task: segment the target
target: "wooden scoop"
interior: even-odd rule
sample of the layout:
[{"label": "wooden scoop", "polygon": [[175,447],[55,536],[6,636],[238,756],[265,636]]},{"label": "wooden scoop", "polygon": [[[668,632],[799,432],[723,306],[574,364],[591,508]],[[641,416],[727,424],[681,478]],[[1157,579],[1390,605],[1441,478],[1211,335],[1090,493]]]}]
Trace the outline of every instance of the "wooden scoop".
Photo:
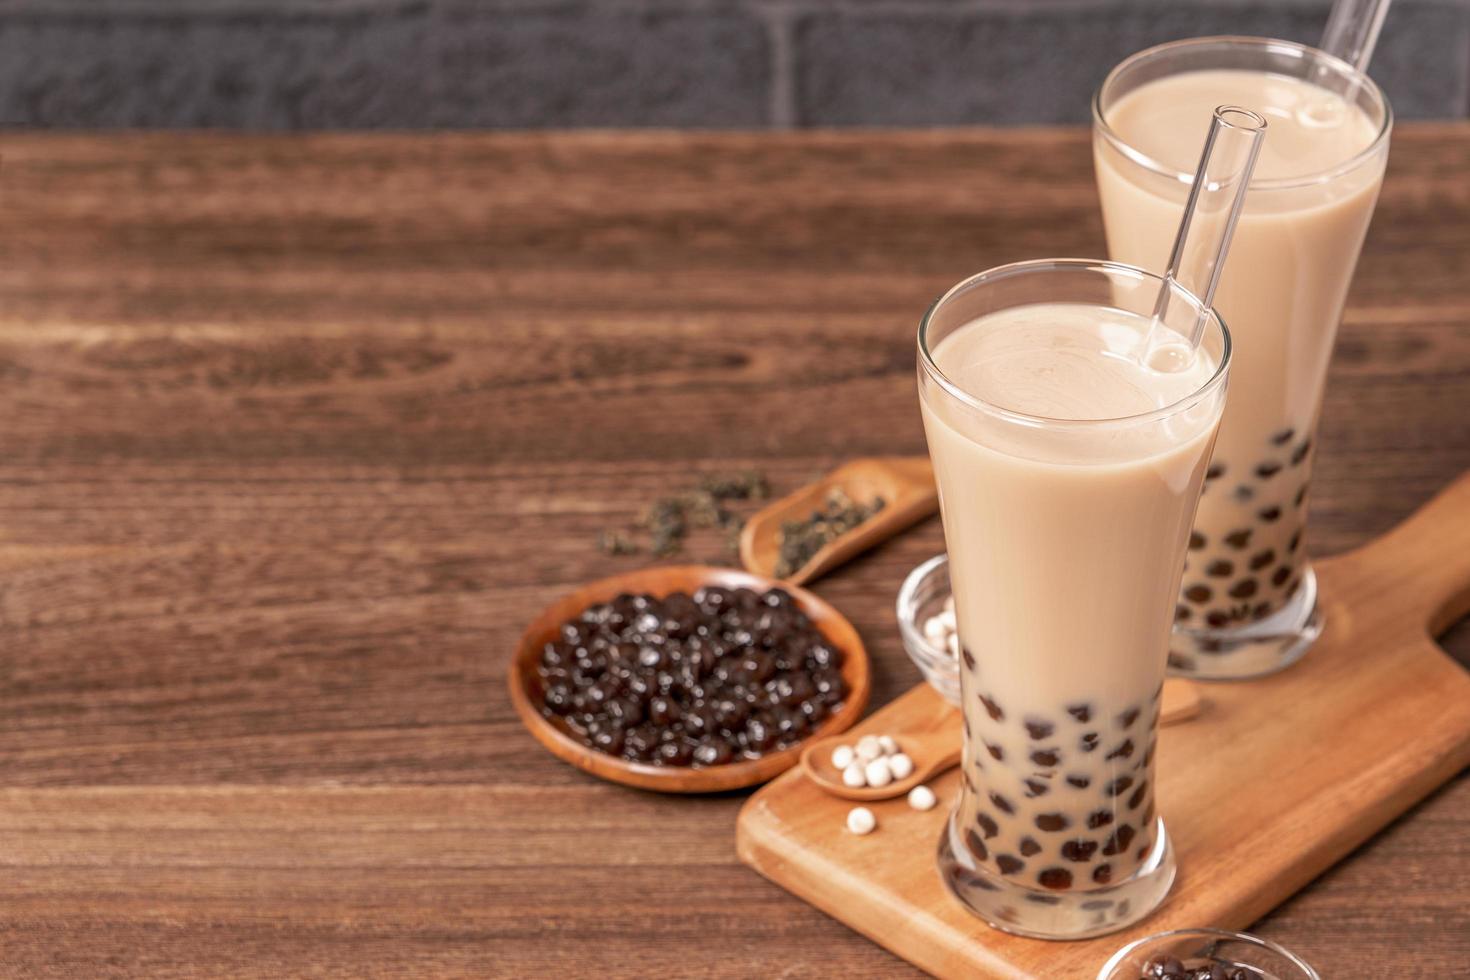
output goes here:
[{"label": "wooden scoop", "polygon": [[783,522],[808,520],[813,511],[821,510],[833,488],[840,488],[854,503],[867,505],[880,496],[886,504],[872,517],[826,544],[809,561],[784,580],[801,586],[937,511],[938,500],[931,463],[927,457],[878,457],[857,459],[760,510],[746,522],[740,538],[740,553],[743,567],[756,574],[774,577],[780,554],[780,533]]},{"label": "wooden scoop", "polygon": [[[912,760],[915,769],[908,777],[877,787],[851,787],[842,782],[842,773],[831,762],[832,751],[842,744],[855,745],[862,735],[875,733],[855,731],[816,740],[809,743],[801,755],[800,766],[805,775],[827,793],[843,798],[869,802],[893,798],[907,794],[911,789],[959,763],[962,752],[962,725],[959,710],[953,710],[930,731],[894,736],[900,750]],[[1185,679],[1169,678],[1164,683],[1160,707],[1160,725],[1164,726],[1188,720],[1200,712],[1201,702],[1197,687]]]}]

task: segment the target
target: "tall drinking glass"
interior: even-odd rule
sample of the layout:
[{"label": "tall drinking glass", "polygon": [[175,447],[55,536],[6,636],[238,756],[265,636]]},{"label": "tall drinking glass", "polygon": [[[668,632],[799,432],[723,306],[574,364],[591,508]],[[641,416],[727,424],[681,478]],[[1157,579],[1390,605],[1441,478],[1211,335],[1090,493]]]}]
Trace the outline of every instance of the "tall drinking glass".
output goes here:
[{"label": "tall drinking glass", "polygon": [[919,327],[918,379],[923,419],[939,490],[961,645],[961,687],[964,722],[963,789],[938,848],[941,874],[958,899],[998,929],[1045,938],[1073,938],[1113,931],[1147,914],[1166,894],[1176,869],[1153,799],[1155,740],[1169,634],[1188,535],[1224,403],[1231,345],[1224,323],[1181,287],[1173,286],[1163,327],[1182,344],[1205,312],[1204,338],[1187,371],[1155,372],[1135,360],[1165,280],[1136,268],[1092,260],[1046,260],[999,267],[962,282],[933,304]]},{"label": "tall drinking glass", "polygon": [[1273,672],[1295,661],[1321,633],[1315,584],[1303,545],[1313,448],[1327,368],[1348,288],[1381,185],[1389,144],[1392,112],[1377,85],[1343,61],[1304,45],[1261,38],[1213,37],[1171,43],[1140,52],[1115,67],[1094,99],[1094,158],[1110,257],[1161,272],[1192,181],[1197,135],[1193,122],[1212,106],[1229,101],[1265,115],[1269,128],[1214,302],[1236,340],[1231,390],[1189,546],[1188,562],[1178,598],[1170,665],[1175,673],[1204,678],[1241,678]]}]

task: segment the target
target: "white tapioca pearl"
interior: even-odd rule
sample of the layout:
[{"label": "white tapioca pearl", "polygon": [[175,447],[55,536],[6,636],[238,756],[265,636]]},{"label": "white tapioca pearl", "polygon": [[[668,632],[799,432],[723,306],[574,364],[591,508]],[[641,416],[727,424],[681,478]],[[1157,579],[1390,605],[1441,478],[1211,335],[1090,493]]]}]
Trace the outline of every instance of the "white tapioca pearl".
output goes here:
[{"label": "white tapioca pearl", "polygon": [[840,745],[832,752],[831,761],[833,767],[839,770],[844,770],[851,765],[855,758],[855,754],[851,746],[845,745]]},{"label": "white tapioca pearl", "polygon": [[866,807],[858,806],[849,811],[846,820],[847,829],[854,834],[861,835],[868,834],[876,828],[877,824],[876,818],[872,811]]},{"label": "white tapioca pearl", "polygon": [[882,748],[879,739],[872,735],[865,735],[858,741],[855,752],[858,759],[867,762],[879,758],[882,754]]},{"label": "white tapioca pearl", "polygon": [[857,788],[867,785],[863,763],[855,760],[842,770],[842,779],[845,786]]},{"label": "white tapioca pearl", "polygon": [[896,780],[906,779],[914,770],[914,765],[911,759],[905,753],[899,752],[886,759],[892,776]]},{"label": "white tapioca pearl", "polygon": [[882,757],[868,761],[864,773],[868,785],[874,787],[882,787],[892,781],[892,775],[888,760]]},{"label": "white tapioca pearl", "polygon": [[893,737],[889,735],[883,735],[879,737],[879,743],[884,755],[891,756],[899,751],[898,745]]},{"label": "white tapioca pearl", "polygon": [[937,798],[934,792],[926,785],[921,784],[910,791],[907,797],[908,803],[914,810],[927,811],[933,808],[937,802]]}]

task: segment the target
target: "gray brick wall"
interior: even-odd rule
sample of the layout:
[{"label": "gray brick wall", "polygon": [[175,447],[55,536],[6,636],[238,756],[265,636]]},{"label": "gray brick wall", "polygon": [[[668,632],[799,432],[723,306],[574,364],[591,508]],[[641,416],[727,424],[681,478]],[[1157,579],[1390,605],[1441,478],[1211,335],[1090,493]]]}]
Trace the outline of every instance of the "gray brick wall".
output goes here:
[{"label": "gray brick wall", "polygon": [[[0,125],[44,127],[225,127],[249,129],[642,126],[734,128],[1086,121],[1089,94],[1110,66],[1133,50],[1165,40],[1211,33],[1263,34],[1313,42],[1326,19],[1327,0],[0,0]],[[1372,69],[1402,118],[1464,117],[1470,109],[1470,0],[1396,0]]]}]

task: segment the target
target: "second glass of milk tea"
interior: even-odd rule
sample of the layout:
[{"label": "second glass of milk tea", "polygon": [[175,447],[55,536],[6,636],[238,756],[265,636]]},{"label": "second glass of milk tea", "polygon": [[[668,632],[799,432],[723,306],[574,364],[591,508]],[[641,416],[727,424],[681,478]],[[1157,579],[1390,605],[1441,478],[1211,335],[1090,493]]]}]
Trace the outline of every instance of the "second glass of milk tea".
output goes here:
[{"label": "second glass of milk tea", "polygon": [[1266,117],[1269,127],[1214,303],[1235,340],[1230,393],[1193,529],[1178,599],[1169,662],[1173,673],[1204,678],[1243,678],[1269,673],[1293,663],[1320,634],[1322,624],[1303,540],[1317,424],[1331,351],[1356,262],[1375,206],[1388,153],[1392,111],[1373,81],[1336,58],[1299,44],[1261,38],[1217,37],[1176,42],[1144,50],[1111,71],[1094,99],[1094,157],[1110,258],[1162,272],[1190,189],[1199,148],[1197,120],[1223,102],[1247,107]]}]

